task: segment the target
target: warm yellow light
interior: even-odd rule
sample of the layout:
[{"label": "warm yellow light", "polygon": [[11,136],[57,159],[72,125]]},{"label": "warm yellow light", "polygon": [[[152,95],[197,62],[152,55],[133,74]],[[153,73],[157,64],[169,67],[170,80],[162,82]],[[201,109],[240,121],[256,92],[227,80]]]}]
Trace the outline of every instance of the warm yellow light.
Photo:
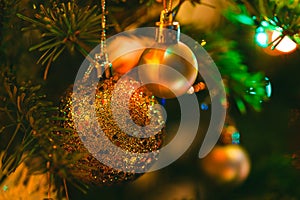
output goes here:
[{"label": "warm yellow light", "polygon": [[[277,49],[277,50],[282,52],[287,53],[294,51],[297,47],[297,44],[287,36],[285,36],[276,47],[275,49]],[[281,32],[275,31],[274,31],[272,35],[272,41],[276,40],[281,34]],[[279,38],[278,40],[274,42],[274,45],[280,40]]]}]

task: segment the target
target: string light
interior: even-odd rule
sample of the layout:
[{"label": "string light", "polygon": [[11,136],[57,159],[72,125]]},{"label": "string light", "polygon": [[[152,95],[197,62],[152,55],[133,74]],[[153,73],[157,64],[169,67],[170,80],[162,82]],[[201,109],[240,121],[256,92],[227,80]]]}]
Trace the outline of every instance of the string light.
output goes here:
[{"label": "string light", "polygon": [[[281,32],[277,31],[273,31],[272,36],[272,42],[275,43],[276,43],[276,45],[275,49],[284,53],[288,53],[293,51],[296,50],[297,46],[297,44],[287,36],[284,36]],[[280,41],[278,43],[278,40],[282,40]]]},{"label": "string light", "polygon": [[257,26],[255,32],[255,36],[254,38],[257,45],[265,49],[268,54],[273,55],[279,55],[285,53],[289,53],[297,49],[298,43],[299,41],[297,40],[298,30],[294,28],[295,24],[297,21],[295,17],[290,20],[289,24],[283,23],[277,16],[274,12],[273,18],[269,18],[263,15],[261,22],[256,16],[251,17]]}]

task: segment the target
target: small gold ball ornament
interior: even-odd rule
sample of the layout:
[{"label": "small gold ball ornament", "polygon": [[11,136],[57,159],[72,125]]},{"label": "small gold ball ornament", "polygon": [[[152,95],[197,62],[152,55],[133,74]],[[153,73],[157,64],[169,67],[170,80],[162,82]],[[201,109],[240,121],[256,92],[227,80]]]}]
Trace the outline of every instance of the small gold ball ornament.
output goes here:
[{"label": "small gold ball ornament", "polygon": [[218,146],[214,147],[212,151],[203,159],[201,161],[201,166],[204,171],[210,178],[219,183],[227,183],[238,184],[244,181],[248,177],[250,170],[250,161],[247,153],[241,146],[237,145],[226,145],[224,146]]},{"label": "small gold ball ornament", "polygon": [[191,49],[186,45],[179,41],[175,44],[169,45],[166,49],[152,48],[147,48],[143,53],[140,60],[139,65],[147,65],[147,67],[142,70],[139,70],[139,76],[142,82],[146,82],[153,83],[146,86],[155,96],[162,98],[174,98],[182,95],[186,93],[191,87],[194,83],[196,79],[198,71],[198,64],[195,56]]}]

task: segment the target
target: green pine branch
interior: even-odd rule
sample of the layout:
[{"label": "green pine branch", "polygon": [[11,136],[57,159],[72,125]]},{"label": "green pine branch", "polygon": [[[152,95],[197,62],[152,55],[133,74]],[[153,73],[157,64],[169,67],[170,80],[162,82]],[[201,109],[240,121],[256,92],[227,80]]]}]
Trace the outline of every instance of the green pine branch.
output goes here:
[{"label": "green pine branch", "polygon": [[1,142],[1,150],[4,150],[5,152],[4,158],[2,162],[4,167],[9,166],[7,172],[2,174],[2,178],[8,175],[15,170],[21,161],[22,154],[26,151],[34,144],[34,139],[30,136],[31,130],[31,126],[33,123],[33,114],[42,106],[48,106],[48,104],[38,103],[42,97],[35,94],[39,88],[38,86],[34,87],[30,87],[31,82],[23,82],[18,85],[14,76],[6,70],[0,74],[1,84],[1,88],[3,88],[3,91],[1,91],[1,98],[0,109],[1,125],[0,123],[1,130],[0,134]]},{"label": "green pine branch", "polygon": [[247,66],[243,63],[243,59],[242,55],[238,51],[236,42],[225,38],[219,34],[210,34],[206,36],[208,40],[208,42],[205,48],[211,56],[216,64],[220,72],[225,83],[226,91],[227,95],[233,99],[239,111],[244,114],[247,112],[247,107],[253,108],[256,111],[260,111],[262,107],[262,102],[268,100],[268,91],[265,89],[268,83],[263,73],[261,72],[250,73]]},{"label": "green pine branch", "polygon": [[46,65],[44,73],[44,79],[46,79],[52,62],[54,62],[67,48],[71,53],[76,50],[86,56],[90,50],[100,42],[101,20],[101,14],[99,13],[97,5],[93,6],[80,7],[73,1],[66,3],[59,3],[53,2],[51,6],[45,6],[44,4],[40,4],[31,18],[22,14],[18,13],[17,16],[25,21],[29,22],[30,25],[23,28],[22,31],[37,30],[40,32],[41,42],[31,47],[29,50],[32,51],[36,50],[42,52],[42,54],[36,63],[41,63],[42,65]]},{"label": "green pine branch", "polygon": [[[0,177],[0,183],[8,176],[15,171],[20,164],[25,161],[29,161],[32,172],[51,173],[57,188],[64,187],[65,179],[85,192],[88,187],[79,180],[75,180],[71,174],[72,166],[77,160],[82,158],[83,154],[75,153],[70,154],[62,148],[63,140],[62,135],[69,130],[60,126],[61,121],[66,119],[59,117],[59,110],[50,102],[46,100],[46,96],[41,93],[41,85],[34,85],[31,81],[18,83],[16,80],[15,75],[8,70],[4,70],[0,76],[0,84],[2,89],[0,92],[0,120],[0,151],[4,152],[1,162]],[[32,160],[38,160],[38,162],[32,162]]]}]

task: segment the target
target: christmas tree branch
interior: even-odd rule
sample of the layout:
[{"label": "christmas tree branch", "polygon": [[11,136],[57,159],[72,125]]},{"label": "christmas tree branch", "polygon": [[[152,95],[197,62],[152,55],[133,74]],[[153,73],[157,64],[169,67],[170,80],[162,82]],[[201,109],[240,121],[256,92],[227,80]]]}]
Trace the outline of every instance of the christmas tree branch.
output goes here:
[{"label": "christmas tree branch", "polygon": [[98,11],[98,6],[94,6],[92,7],[88,6],[81,8],[73,1],[66,3],[59,3],[53,2],[52,6],[48,6],[41,4],[38,9],[33,18],[18,13],[17,16],[25,21],[29,22],[31,25],[22,29],[23,31],[34,30],[40,30],[40,36],[43,40],[43,41],[31,47],[30,51],[36,50],[44,52],[40,57],[37,63],[44,65],[47,63],[44,74],[44,79],[46,79],[51,65],[62,53],[67,48],[71,53],[76,49],[75,46],[77,46],[88,51],[95,45],[99,44],[101,27],[100,25],[101,15]]},{"label": "christmas tree branch", "polygon": [[[0,118],[5,118],[9,112],[10,117],[0,122],[0,127],[5,127],[1,129],[0,140],[1,148],[5,153],[1,161],[3,164],[1,168],[1,174],[0,181],[2,181],[13,172],[14,172],[20,163],[24,162],[25,153],[27,160],[42,159],[39,163],[35,163],[35,166],[31,168],[35,172],[48,172],[54,175],[57,184],[56,188],[64,187],[63,180],[68,180],[75,185],[79,186],[81,191],[85,191],[87,186],[78,180],[73,180],[69,173],[74,163],[84,155],[75,153],[71,155],[66,152],[61,146],[62,142],[62,137],[55,132],[60,131],[61,133],[71,131],[58,126],[61,121],[66,119],[59,117],[58,108],[53,107],[51,102],[47,101],[44,95],[39,95],[41,86],[34,85],[30,82],[26,82],[18,83],[9,69],[1,74],[0,85],[4,85],[5,90],[0,92],[0,94],[6,101],[0,104]],[[51,163],[49,168],[46,167],[45,162]],[[10,139],[8,141],[4,140],[6,138]]]}]

